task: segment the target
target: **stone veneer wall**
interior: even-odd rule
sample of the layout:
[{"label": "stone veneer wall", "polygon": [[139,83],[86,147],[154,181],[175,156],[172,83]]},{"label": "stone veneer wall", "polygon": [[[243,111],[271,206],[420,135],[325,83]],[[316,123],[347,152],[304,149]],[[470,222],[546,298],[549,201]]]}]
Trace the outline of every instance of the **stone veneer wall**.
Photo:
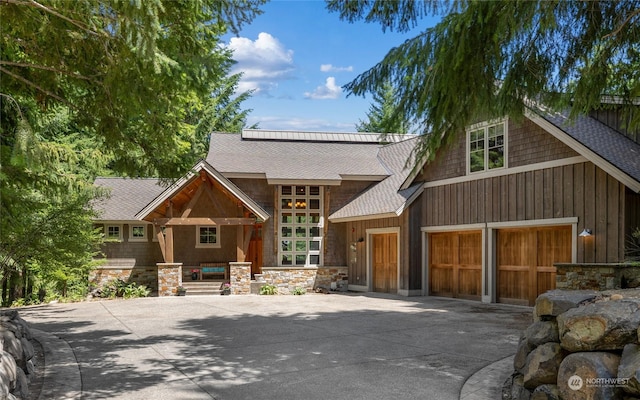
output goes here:
[{"label": "stone veneer wall", "polygon": [[158,276],[158,296],[170,296],[176,294],[178,286],[182,286],[182,263],[157,263]]},{"label": "stone veneer wall", "polygon": [[251,293],[251,262],[230,262],[230,276],[231,294],[235,294],[239,295]]},{"label": "stone veneer wall", "polygon": [[278,287],[279,293],[288,294],[292,292],[296,288],[306,288],[308,292],[318,288],[331,289],[342,289],[346,290],[347,284],[347,266],[342,267],[302,267],[298,268],[280,267],[262,267],[262,276],[267,283]]},{"label": "stone veneer wall", "polygon": [[577,264],[564,263],[560,264],[554,264],[557,270],[556,275],[556,289],[579,290],[597,290],[601,291],[619,288],[634,288],[640,286],[640,265],[622,264]]},{"label": "stone veneer wall", "polygon": [[100,266],[91,272],[89,278],[89,282],[97,287],[105,286],[110,281],[118,279],[129,283],[134,282],[140,285],[144,285],[154,293],[158,291],[158,266]]}]

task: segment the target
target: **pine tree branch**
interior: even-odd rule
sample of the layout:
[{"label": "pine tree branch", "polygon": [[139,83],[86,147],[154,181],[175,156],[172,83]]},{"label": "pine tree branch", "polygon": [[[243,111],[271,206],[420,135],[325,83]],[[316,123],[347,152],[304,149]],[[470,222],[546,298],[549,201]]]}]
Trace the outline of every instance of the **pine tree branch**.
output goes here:
[{"label": "pine tree branch", "polygon": [[5,73],[42,92],[49,96],[54,98],[59,101],[71,108],[77,110],[78,108],[63,98],[39,86],[27,79],[23,77],[13,73],[10,71],[0,66],[0,72]]},{"label": "pine tree branch", "polygon": [[639,15],[640,13],[640,9],[636,9],[628,15],[626,19],[619,25],[617,29],[610,33],[604,36],[603,39],[607,39],[618,35],[622,30],[630,21],[633,17]]},{"label": "pine tree branch", "polygon": [[86,32],[98,36],[99,34],[81,23],[63,15],[54,10],[43,5],[34,0],[25,1],[15,0],[4,0],[6,3],[18,5],[18,6],[23,5],[35,7],[66,21]]},{"label": "pine tree branch", "polygon": [[30,68],[49,71],[59,73],[76,78],[88,81],[94,83],[100,83],[100,82],[92,78],[79,74],[51,67],[41,65],[24,63],[20,63],[8,61],[0,60],[0,65],[4,65],[25,68]]}]

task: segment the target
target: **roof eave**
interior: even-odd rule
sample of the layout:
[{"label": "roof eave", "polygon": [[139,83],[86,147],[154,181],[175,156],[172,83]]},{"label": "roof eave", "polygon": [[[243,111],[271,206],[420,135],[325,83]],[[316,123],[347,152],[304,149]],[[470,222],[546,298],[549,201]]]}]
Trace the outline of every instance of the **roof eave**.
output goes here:
[{"label": "roof eave", "polygon": [[572,148],[591,162],[603,170],[636,193],[640,193],[640,182],[630,176],[593,151],[565,132],[559,127],[529,108],[525,108],[525,115],[526,117],[566,145]]}]

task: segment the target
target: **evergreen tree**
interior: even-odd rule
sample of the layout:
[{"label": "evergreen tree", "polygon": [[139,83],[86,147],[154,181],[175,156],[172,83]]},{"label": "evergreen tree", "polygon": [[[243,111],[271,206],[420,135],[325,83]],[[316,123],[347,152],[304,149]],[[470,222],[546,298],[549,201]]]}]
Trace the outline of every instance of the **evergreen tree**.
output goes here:
[{"label": "evergreen tree", "polygon": [[542,104],[556,110],[569,108],[573,117],[599,107],[604,95],[617,95],[629,114],[629,129],[640,127],[640,111],[633,105],[640,92],[640,0],[600,1],[493,1],[389,0],[355,1],[327,0],[328,9],[339,13],[341,18],[350,22],[363,19],[368,22],[379,22],[383,28],[403,32],[418,26],[422,18],[432,15],[442,15],[441,22],[390,50],[382,61],[345,86],[348,91],[359,96],[375,90],[389,80],[397,89],[399,112],[408,119],[418,121],[432,133],[423,138],[421,152],[433,155],[433,150],[460,132],[478,116],[487,118],[507,116],[518,119],[524,115],[526,105]]},{"label": "evergreen tree", "polygon": [[373,94],[373,101],[367,113],[367,120],[359,122],[356,126],[357,131],[362,132],[368,132],[388,134],[404,134],[408,132],[409,123],[401,118],[402,117],[397,111],[396,97],[394,88],[389,82],[385,82],[382,86],[377,89]]}]

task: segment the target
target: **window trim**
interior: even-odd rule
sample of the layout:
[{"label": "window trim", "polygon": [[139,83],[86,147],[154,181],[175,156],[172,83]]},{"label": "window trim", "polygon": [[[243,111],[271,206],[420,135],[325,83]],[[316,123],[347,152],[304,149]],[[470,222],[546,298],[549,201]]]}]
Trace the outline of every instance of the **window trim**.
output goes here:
[{"label": "window trim", "polygon": [[[485,174],[493,171],[507,169],[508,167],[508,119],[506,118],[481,122],[467,127],[465,134],[466,140],[465,154],[466,174],[469,175],[474,175]],[[500,167],[492,168],[488,168],[489,149],[488,140],[489,142],[488,129],[490,127],[500,125],[501,123],[503,126],[503,165]],[[471,162],[470,158],[471,150],[471,132],[484,129],[484,156],[483,169],[478,171],[471,171]]]},{"label": "window trim", "polygon": [[[278,210],[276,218],[278,222],[277,239],[277,262],[278,266],[288,268],[311,268],[323,266],[324,228],[324,187],[321,185],[297,184],[277,185],[278,201]],[[304,253],[296,251],[296,238],[295,234],[296,228],[303,226],[308,230],[303,240],[297,240],[306,242],[304,254],[306,255],[304,264],[296,264],[296,255],[300,255]],[[296,223],[296,213],[302,213],[306,214],[305,223]],[[282,236],[282,231],[285,226],[291,228],[292,236],[288,237]],[[283,223],[283,213],[291,213],[292,223]],[[290,254],[292,257],[291,264],[283,264],[282,259],[285,254]],[[319,218],[318,223],[311,223],[309,219],[311,213],[317,213]],[[291,251],[283,251],[283,241],[291,241]],[[282,208],[283,199],[291,199],[291,208]],[[291,194],[283,194],[282,188],[288,186],[292,188]],[[297,208],[295,205],[298,199],[304,201],[304,208]],[[305,195],[297,193],[296,187],[305,187]],[[314,236],[310,236],[312,227],[318,229],[318,235]],[[312,200],[318,200],[318,208],[311,208]],[[311,242],[318,242],[318,248],[314,250],[311,249]],[[311,187],[316,187],[319,189],[317,195],[311,193]],[[312,256],[318,258],[318,263],[309,263]]]},{"label": "window trim", "polygon": [[[213,225],[197,225],[195,232],[196,237],[195,242],[195,248],[221,248],[221,243],[220,231],[219,226]],[[200,228],[215,228],[216,242],[214,243],[200,243]]]},{"label": "window trim", "polygon": [[[105,238],[106,240],[122,242],[123,240],[123,224],[104,224],[104,232]],[[118,237],[110,237],[108,232],[110,227],[117,227],[118,229]]]},{"label": "window trim", "polygon": [[[144,224],[129,224],[129,239],[127,239],[131,242],[147,242],[148,240],[148,225]],[[143,236],[141,237],[134,237],[133,235],[134,227],[142,227],[143,229]]]}]

